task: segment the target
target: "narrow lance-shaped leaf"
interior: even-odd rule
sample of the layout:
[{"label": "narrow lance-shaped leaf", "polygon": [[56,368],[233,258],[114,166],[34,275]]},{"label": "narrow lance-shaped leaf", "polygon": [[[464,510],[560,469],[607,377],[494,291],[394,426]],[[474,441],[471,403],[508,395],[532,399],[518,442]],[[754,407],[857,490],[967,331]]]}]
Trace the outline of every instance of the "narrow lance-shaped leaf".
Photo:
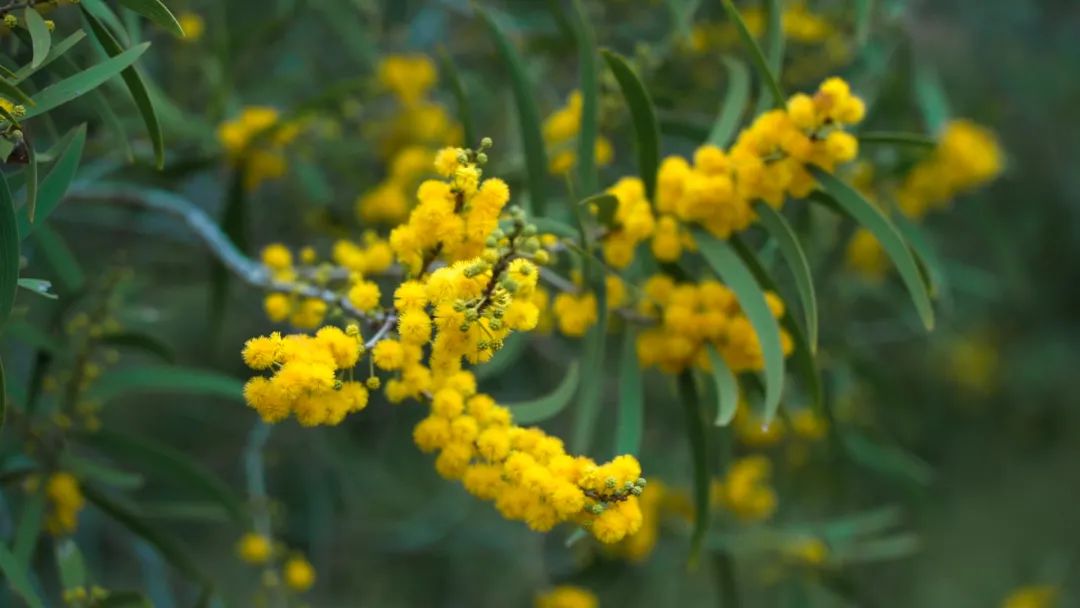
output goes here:
[{"label": "narrow lance-shaped leaf", "polygon": [[16,293],[19,271],[20,249],[20,242],[18,224],[13,200],[5,178],[0,171],[0,329],[4,326],[11,313]]},{"label": "narrow lance-shaped leaf", "polygon": [[911,296],[920,317],[927,331],[934,327],[934,313],[927,287],[924,283],[919,269],[910,250],[892,221],[850,186],[831,174],[816,167],[811,167],[811,172],[821,185],[825,193],[859,224],[869,230],[877,239],[896,267]]},{"label": "narrow lance-shaped leaf", "polygon": [[636,331],[628,328],[624,334],[619,366],[618,390],[619,406],[615,432],[615,454],[639,454],[644,424],[644,389],[639,361],[637,356],[636,341]]},{"label": "narrow lance-shaped leaf", "polygon": [[931,296],[937,298],[941,296],[940,292],[946,288],[946,277],[943,263],[925,231],[918,225],[902,213],[896,213],[894,222],[898,230],[906,240],[916,257],[925,271],[931,291]]},{"label": "narrow lance-shaped leaf", "polygon": [[763,290],[750,271],[728,243],[717,239],[703,229],[694,230],[694,238],[707,262],[723,281],[733,290],[742,309],[756,332],[761,348],[764,361],[765,383],[765,420],[770,423],[778,409],[783,389],[785,363],[778,322],[768,307]]},{"label": "narrow lance-shaped leaf", "polygon": [[26,568],[22,565],[18,561],[3,543],[0,543],[0,571],[6,580],[6,585],[19,596],[32,608],[43,608],[42,601],[37,595],[32,585]]},{"label": "narrow lance-shaped leaf", "polygon": [[615,76],[630,111],[635,133],[635,145],[637,153],[639,175],[645,187],[647,199],[652,200],[655,192],[659,158],[660,132],[651,97],[638,75],[621,55],[608,50],[602,50],[603,56]]},{"label": "narrow lance-shaped leaf", "polygon": [[815,290],[808,260],[793,229],[783,216],[766,203],[759,203],[754,207],[762,224],[776,242],[786,262],[794,277],[804,315],[805,327],[811,351],[816,353],[818,337],[818,316]]},{"label": "narrow lance-shaped leaf", "polygon": [[35,102],[34,100],[23,92],[14,84],[3,78],[0,78],[0,95],[17,102],[29,106],[33,106]]},{"label": "narrow lance-shaped leaf", "polygon": [[71,292],[79,291],[85,283],[85,275],[80,264],[62,236],[46,223],[42,221],[37,224],[35,230],[35,238],[42,253],[57,277],[67,290]]},{"label": "narrow lance-shaped leaf", "polygon": [[718,426],[727,426],[733,419],[737,411],[739,396],[738,384],[734,374],[723,358],[713,345],[707,345],[707,351],[711,367],[711,374],[716,387],[718,400],[718,409],[714,424]]},{"label": "narrow lance-shaped leaf", "polygon": [[28,158],[26,174],[26,202],[25,206],[28,218],[32,223],[35,218],[36,209],[39,191],[39,167],[38,156],[35,150],[32,140],[24,138],[24,143]]},{"label": "narrow lance-shaped leaf", "polygon": [[929,132],[936,134],[941,132],[949,118],[950,114],[949,103],[939,76],[929,65],[921,65],[916,68],[914,88],[917,103],[923,115],[924,121]]},{"label": "narrow lance-shaped leaf", "polygon": [[31,495],[24,503],[17,526],[12,551],[18,564],[27,567],[31,565],[39,537],[41,533],[45,510],[45,489],[39,485],[38,490]]},{"label": "narrow lance-shaped leaf", "polygon": [[760,47],[747,27],[738,10],[731,0],[723,0],[723,7],[734,23],[740,38],[746,47],[760,76],[768,88],[774,107],[780,108],[785,105],[785,96],[780,86],[776,76],[770,68],[767,60]]},{"label": "narrow lance-shaped leaf", "polygon": [[87,36],[82,30],[77,30],[62,40],[52,45],[47,55],[41,64],[37,66],[29,65],[23,67],[16,71],[14,80],[15,84],[21,82],[62,56],[79,42]]},{"label": "narrow lance-shaped leaf", "polygon": [[543,215],[546,201],[544,185],[548,163],[540,130],[541,122],[534,95],[526,74],[523,61],[519,53],[487,10],[477,6],[477,13],[493,38],[504,64],[510,75],[513,94],[518,112],[518,121],[524,148],[530,206],[529,211],[535,215]]},{"label": "narrow lance-shaped leaf", "polygon": [[[121,75],[145,123],[154,151],[156,165],[159,170],[164,167],[164,138],[160,122],[143,78],[133,65],[122,70]],[[117,57],[125,51],[113,35],[83,6],[83,15],[89,24],[94,35],[110,57]]]},{"label": "narrow lance-shaped leaf", "polygon": [[733,139],[749,100],[750,88],[750,74],[744,63],[732,57],[725,55],[722,59],[727,69],[728,78],[726,91],[720,107],[719,113],[708,138],[709,143],[724,149]]},{"label": "narrow lance-shaped leaf", "polygon": [[101,62],[77,74],[53,84],[32,97],[33,105],[27,108],[26,119],[42,114],[81,96],[93,90],[131,65],[146,51],[150,43],[145,42],[107,60]]},{"label": "narrow lance-shaped leaf", "polygon": [[24,20],[32,42],[32,55],[31,66],[35,68],[39,67],[45,60],[49,52],[52,42],[51,33],[43,17],[33,8],[28,6],[24,9],[23,14]]},{"label": "narrow lance-shaped leaf", "polygon": [[869,144],[901,145],[927,149],[932,149],[937,145],[937,141],[933,138],[929,136],[917,133],[913,133],[886,131],[870,131],[859,133],[857,137],[860,145]]},{"label": "narrow lance-shaped leaf", "polygon": [[49,172],[41,182],[38,195],[37,224],[31,223],[27,210],[22,209],[17,217],[19,238],[24,239],[35,231],[36,225],[42,223],[49,217],[66,193],[68,188],[75,176],[81,159],[86,137],[86,124],[79,126],[69,134],[70,138],[65,147]]},{"label": "narrow lance-shaped leaf", "polygon": [[235,378],[210,371],[180,367],[147,365],[125,368],[107,372],[96,381],[88,393],[93,398],[105,402],[128,393],[149,391],[207,395],[238,400],[242,398],[242,382]]},{"label": "narrow lance-shaped leaf", "polygon": [[142,15],[154,23],[178,37],[184,37],[184,32],[180,24],[176,18],[169,10],[161,0],[118,0],[120,4]]},{"label": "narrow lance-shaped leaf", "polygon": [[579,364],[575,361],[570,364],[562,381],[550,394],[534,400],[507,405],[511,412],[514,422],[520,424],[530,424],[543,421],[553,417],[562,411],[571,401],[578,387],[579,379]]},{"label": "narrow lance-shaped leaf", "polygon": [[605,272],[601,263],[592,258],[592,243],[584,212],[580,206],[576,209],[581,235],[581,242],[583,273],[587,280],[587,285],[593,290],[596,300],[597,320],[595,325],[589,329],[584,341],[583,350],[583,375],[591,381],[580,384],[579,401],[570,439],[570,447],[576,453],[586,453],[592,441],[599,416],[603,393],[604,363],[606,355],[607,313],[607,300]]},{"label": "narrow lance-shaped leaf", "polygon": [[166,362],[171,363],[175,361],[175,354],[172,348],[165,342],[149,334],[132,331],[106,333],[97,340],[99,344],[116,347],[128,347],[143,351],[154,355]]},{"label": "narrow lance-shaped leaf", "polygon": [[599,106],[599,84],[595,36],[581,0],[571,0],[573,29],[578,49],[580,77],[579,85],[582,96],[581,122],[577,140],[577,162],[580,191],[586,195],[591,195],[599,189],[599,182],[596,163],[596,144],[598,136]]},{"label": "narrow lance-shaped leaf", "polygon": [[85,561],[80,550],[72,539],[64,539],[57,541],[55,548],[56,559],[62,588],[66,590],[81,587],[87,583]]},{"label": "narrow lance-shaped leaf", "polygon": [[711,511],[710,506],[710,471],[708,454],[707,435],[693,375],[687,370],[678,375],[678,388],[679,398],[683,406],[686,429],[691,450],[693,473],[693,489],[695,512],[695,517],[692,535],[690,561],[695,564],[699,556],[701,547],[709,528]]}]

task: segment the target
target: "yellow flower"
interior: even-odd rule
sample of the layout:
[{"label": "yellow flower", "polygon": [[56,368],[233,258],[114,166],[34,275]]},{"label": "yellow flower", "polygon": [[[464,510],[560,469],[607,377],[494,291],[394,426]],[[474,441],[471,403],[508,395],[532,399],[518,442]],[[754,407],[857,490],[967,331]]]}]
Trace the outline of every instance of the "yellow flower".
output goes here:
[{"label": "yellow flower", "polygon": [[404,105],[411,105],[417,103],[437,81],[437,71],[432,61],[424,55],[390,55],[383,58],[378,68],[378,78],[380,85],[394,94]]},{"label": "yellow flower", "polygon": [[556,587],[545,593],[536,597],[535,608],[598,608],[599,602],[596,596],[591,592],[581,587],[565,585]]},{"label": "yellow flower", "polygon": [[1019,588],[1009,595],[1001,604],[1002,608],[1053,608],[1057,603],[1057,599],[1059,594],[1059,590],[1056,586],[1046,585],[1033,585]]},{"label": "yellow flower", "polygon": [[237,543],[236,550],[240,559],[247,563],[255,565],[260,565],[266,563],[270,558],[272,554],[272,544],[269,538],[253,532],[249,532],[242,536]]},{"label": "yellow flower", "polygon": [[85,499],[81,491],[79,483],[72,474],[65,472],[56,472],[48,477],[45,484],[45,495],[49,502],[49,509],[46,517],[45,526],[48,532],[55,536],[69,535],[76,530],[78,523],[78,516],[85,504]]},{"label": "yellow flower", "polygon": [[285,583],[288,588],[295,592],[302,593],[308,590],[314,585],[316,578],[316,574],[312,565],[302,556],[294,556],[287,560],[283,567],[283,578]]},{"label": "yellow flower", "polygon": [[177,18],[183,32],[183,40],[187,42],[198,42],[202,37],[205,30],[205,22],[201,15],[190,11],[181,12]]}]

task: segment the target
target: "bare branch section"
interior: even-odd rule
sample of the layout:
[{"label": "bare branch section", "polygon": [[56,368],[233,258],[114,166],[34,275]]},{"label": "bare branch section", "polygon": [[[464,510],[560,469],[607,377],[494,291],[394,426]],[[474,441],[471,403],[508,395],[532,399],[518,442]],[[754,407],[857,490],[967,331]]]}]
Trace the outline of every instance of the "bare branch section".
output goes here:
[{"label": "bare branch section", "polygon": [[387,332],[393,323],[393,315],[386,313],[366,313],[355,308],[346,297],[332,290],[309,283],[279,280],[273,277],[266,267],[246,255],[226,236],[215,222],[201,209],[185,198],[167,191],[103,183],[77,187],[66,195],[68,201],[104,203],[162,212],[182,220],[198,237],[210,251],[227,269],[249,285],[267,291],[282,292],[321,300],[330,305],[336,306],[355,318],[376,323],[383,322]]}]

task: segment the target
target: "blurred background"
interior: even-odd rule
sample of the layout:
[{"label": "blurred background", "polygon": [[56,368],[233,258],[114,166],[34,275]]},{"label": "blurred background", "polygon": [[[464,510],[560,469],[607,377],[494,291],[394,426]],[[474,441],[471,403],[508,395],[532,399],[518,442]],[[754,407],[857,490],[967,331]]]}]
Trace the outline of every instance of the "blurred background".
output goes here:
[{"label": "blurred background", "polygon": [[[691,460],[671,376],[646,374],[646,434],[640,458],[653,492],[646,513],[649,539],[608,551],[586,540],[566,545],[569,529],[536,535],[438,476],[410,437],[421,410],[378,400],[341,426],[307,431],[289,422],[260,437],[253,411],[207,387],[194,392],[101,390],[100,425],[172,447],[219,477],[242,499],[251,499],[253,454],[260,454],[276,537],[311,560],[318,580],[300,602],[313,606],[528,606],[556,585],[576,585],[596,595],[600,606],[1053,606],[1080,605],[1080,468],[1080,424],[1074,371],[1080,364],[1080,237],[1077,122],[1080,8],[1074,1],[813,1],[785,3],[784,85],[809,92],[828,75],[844,75],[869,104],[866,130],[935,134],[944,117],[970,119],[996,132],[1007,159],[1000,178],[921,222],[943,274],[935,332],[923,332],[895,272],[864,273],[845,251],[853,227],[812,213],[803,218],[821,307],[821,370],[835,419],[827,430],[784,417],[782,431],[762,432],[750,421],[714,431],[735,457],[767,457],[777,506],[767,519],[719,514],[700,559],[688,564]],[[175,191],[205,211],[251,256],[272,241],[327,253],[335,239],[388,225],[378,209],[406,208],[411,192],[396,185],[404,150],[426,149],[486,136],[495,140],[487,173],[505,178],[515,194],[526,188],[525,162],[509,74],[490,36],[468,2],[403,0],[171,0],[188,36],[181,40],[124,17],[129,39],[154,43],[141,61],[167,136],[165,170],[154,171],[140,118],[122,89],[103,89],[122,131],[99,124],[92,105],[69,105],[56,122],[93,124],[76,184],[124,183]],[[26,400],[65,372],[69,351],[49,355],[38,335],[75,343],[82,324],[106,321],[145,341],[121,346],[102,376],[167,360],[183,368],[246,379],[239,352],[245,338],[270,331],[259,292],[223,275],[203,245],[177,218],[71,196],[48,222],[70,260],[41,239],[24,248],[29,275],[52,278],[60,301],[35,307],[1,338],[9,395]],[[663,154],[689,155],[705,139],[731,81],[723,56],[747,59],[719,2],[583,0],[599,44],[633,59],[660,112]],[[243,529],[176,479],[115,459],[131,480],[113,480],[153,523],[180,539],[220,587],[216,605],[259,605],[260,573],[235,555]],[[577,54],[562,2],[484,2],[519,50],[542,118],[564,109],[578,81]],[[159,608],[192,605],[198,594],[148,543],[88,508],[75,536],[96,578],[111,588],[142,588]],[[549,331],[481,374],[481,388],[508,403],[543,395],[558,384],[579,342]],[[296,121],[296,132],[267,144],[264,157],[243,176],[230,160],[229,124],[262,105]],[[634,173],[633,129],[612,75],[602,71],[600,133],[611,143],[601,185]],[[918,151],[866,144],[861,154],[900,176]],[[610,457],[615,403],[608,400],[591,456]],[[386,62],[393,57],[429,58],[431,68],[403,68],[407,84],[396,88]],[[546,181],[550,201],[571,201],[564,182],[555,174]],[[574,417],[567,411],[542,426],[565,438]],[[762,28],[762,6],[737,1],[752,28]],[[18,514],[5,499],[0,530],[11,532]],[[78,16],[56,13],[57,30],[77,28]],[[458,86],[468,101],[469,125],[462,125]],[[614,391],[615,371],[595,381]],[[109,455],[88,444],[76,452]],[[552,160],[561,142],[546,141]]]}]

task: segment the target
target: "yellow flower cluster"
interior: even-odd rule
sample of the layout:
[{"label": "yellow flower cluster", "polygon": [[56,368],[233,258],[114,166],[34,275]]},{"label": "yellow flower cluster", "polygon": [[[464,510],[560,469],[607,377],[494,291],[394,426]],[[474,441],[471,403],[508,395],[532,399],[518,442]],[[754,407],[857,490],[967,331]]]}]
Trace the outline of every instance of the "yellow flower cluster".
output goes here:
[{"label": "yellow flower cluster", "polygon": [[[85,504],[85,498],[81,491],[79,483],[72,474],[63,471],[53,473],[46,479],[44,488],[45,496],[48,501],[48,509],[45,521],[45,529],[55,537],[74,533],[78,526],[78,517]],[[37,491],[37,479],[32,479],[26,488],[31,491]]]},{"label": "yellow flower cluster", "polygon": [[380,86],[394,94],[403,105],[412,105],[420,102],[437,82],[438,76],[435,66],[427,56],[419,54],[409,54],[405,55],[390,55],[383,58],[378,68],[378,79]]},{"label": "yellow flower cluster", "polygon": [[202,16],[197,13],[189,11],[186,11],[179,14],[177,18],[183,32],[183,41],[190,43],[198,42],[202,37],[205,31],[205,22]]},{"label": "yellow flower cluster", "polygon": [[[241,537],[236,546],[236,552],[240,559],[246,563],[256,566],[261,566],[269,564],[276,554],[284,553],[284,548],[280,545],[276,547],[271,539],[258,533],[250,532]],[[314,568],[302,554],[295,553],[286,559],[282,566],[280,575],[287,588],[297,593],[303,593],[310,589],[315,583],[316,575]]]},{"label": "yellow flower cluster", "polygon": [[633,259],[635,246],[651,237],[656,228],[655,221],[650,204],[646,196],[644,185],[640,179],[635,177],[625,177],[617,182],[606,191],[617,198],[617,205],[614,211],[611,229],[604,234],[602,246],[605,260],[613,267],[621,269],[629,265]]},{"label": "yellow flower cluster", "polygon": [[293,591],[299,593],[305,592],[313,586],[316,580],[316,573],[314,568],[308,560],[301,555],[295,555],[287,560],[283,566],[282,577],[287,587]]},{"label": "yellow flower cluster", "polygon": [[395,225],[405,219],[409,211],[411,193],[421,178],[430,172],[435,152],[431,147],[416,144],[407,146],[396,152],[389,162],[388,172],[384,180],[368,191],[360,195],[355,204],[357,215],[362,222],[381,222]]},{"label": "yellow flower cluster", "polygon": [[617,544],[611,546],[612,552],[630,561],[639,562],[643,561],[651,554],[657,543],[660,531],[661,515],[668,497],[668,492],[663,483],[658,480],[653,480],[646,486],[639,499],[642,516],[642,526],[636,533],[629,535]]},{"label": "yellow flower cluster", "polygon": [[805,566],[820,566],[829,558],[829,547],[823,540],[810,536],[800,536],[786,542],[782,549],[783,555],[789,560]]},{"label": "yellow flower cluster", "polygon": [[931,211],[942,210],[957,196],[975,189],[989,182],[1000,174],[1003,164],[1003,154],[994,134],[988,130],[968,120],[955,120],[947,124],[936,147],[929,157],[917,164],[908,174],[896,194],[897,202],[901,211],[910,218],[919,219]]},{"label": "yellow flower cluster", "polygon": [[509,409],[498,405],[489,395],[475,393],[475,379],[467,372],[459,372],[434,385],[430,414],[415,427],[414,440],[424,452],[438,451],[435,467],[443,477],[461,480],[466,490],[481,499],[494,501],[496,508],[506,518],[525,522],[534,531],[548,531],[561,522],[572,521],[585,527],[601,542],[613,543],[638,530],[643,522],[638,496],[644,485],[639,464],[633,456],[624,455],[600,466],[587,457],[567,455],[562,440],[546,434],[538,428],[523,428],[514,424]]},{"label": "yellow flower cluster", "polygon": [[260,565],[269,561],[273,554],[273,545],[271,540],[265,536],[252,532],[249,532],[241,537],[236,546],[236,551],[241,560],[249,564],[256,565]]},{"label": "yellow flower cluster", "polygon": [[1060,589],[1052,585],[1031,585],[1018,588],[1005,598],[1001,605],[1002,608],[1053,608],[1057,603],[1060,593]]},{"label": "yellow flower cluster", "polygon": [[[780,17],[785,41],[808,45],[819,44],[835,38],[838,33],[835,27],[824,17],[811,11],[802,1],[788,3]],[[729,49],[740,43],[738,33],[731,21],[698,23],[692,28],[687,45],[691,51],[699,54],[717,50]],[[766,14],[760,6],[751,6],[740,12],[749,31],[758,39],[763,35],[766,25]]]},{"label": "yellow flower cluster", "polygon": [[[710,344],[714,346],[734,372],[761,370],[764,364],[760,343],[751,323],[742,311],[734,294],[728,287],[716,281],[706,280],[699,283],[678,283],[668,275],[658,274],[649,278],[643,286],[644,297],[639,305],[639,313],[660,320],[660,325],[642,331],[637,338],[637,349],[639,361],[643,367],[655,366],[668,373],[677,373],[693,365],[706,370],[711,368],[706,348]],[[768,292],[766,296],[767,304],[775,317],[780,318],[784,315],[784,304],[775,294]],[[782,330],[781,337],[785,356],[791,352],[793,346],[789,335]]]},{"label": "yellow flower cluster", "polygon": [[714,480],[711,489],[712,503],[725,509],[742,521],[761,521],[771,517],[777,506],[777,494],[770,485],[772,464],[766,457],[761,455],[754,455],[739,459],[731,465],[722,480]]},{"label": "yellow flower cluster", "polygon": [[299,136],[302,127],[296,122],[283,122],[276,108],[260,106],[248,106],[235,118],[220,125],[217,133],[218,139],[231,163],[242,171],[245,190],[254,191],[265,181],[281,178],[288,168],[284,148]]},{"label": "yellow flower cluster", "polygon": [[598,608],[599,604],[598,598],[591,592],[585,588],[568,585],[561,585],[554,588],[536,597],[534,608]]},{"label": "yellow flower cluster", "polygon": [[346,332],[334,326],[325,326],[313,336],[302,334],[282,336],[278,332],[248,340],[242,354],[245,363],[254,370],[271,372],[271,377],[255,376],[245,384],[243,392],[245,400],[267,422],[279,422],[293,414],[303,426],[336,425],[348,414],[364,409],[368,402],[368,389],[359,382],[346,379],[364,351],[358,329],[351,325]]},{"label": "yellow flower cluster", "polygon": [[[576,140],[581,128],[583,105],[583,99],[580,91],[575,90],[568,96],[566,104],[555,111],[545,119],[542,128],[542,134],[548,151],[549,161],[549,170],[552,174],[561,175],[567,173],[575,166],[577,153]],[[612,161],[614,152],[611,142],[602,135],[598,135],[595,144],[595,158],[598,166],[606,166]]]}]

